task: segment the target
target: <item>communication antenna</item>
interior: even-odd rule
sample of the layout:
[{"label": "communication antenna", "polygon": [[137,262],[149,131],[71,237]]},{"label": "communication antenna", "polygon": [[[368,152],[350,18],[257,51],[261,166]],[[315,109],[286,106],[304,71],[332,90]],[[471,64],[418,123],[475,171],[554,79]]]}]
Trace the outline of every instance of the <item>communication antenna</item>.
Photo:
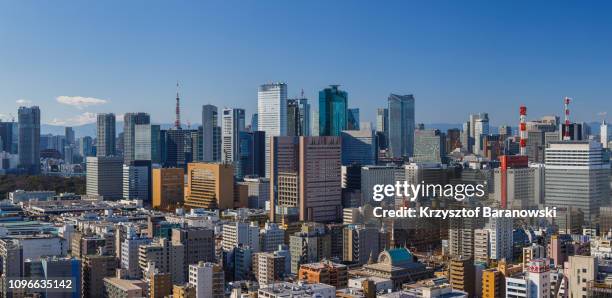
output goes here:
[{"label": "communication antenna", "polygon": [[571,139],[570,134],[570,114],[569,105],[571,100],[569,97],[565,97],[564,100],[564,118],[565,128],[563,134],[563,140],[569,140]]},{"label": "communication antenna", "polygon": [[520,117],[519,133],[520,141],[520,155],[524,155],[523,156],[527,154],[526,149],[526,144],[528,137],[526,125],[526,119],[527,109],[525,105],[521,105],[519,109]]}]

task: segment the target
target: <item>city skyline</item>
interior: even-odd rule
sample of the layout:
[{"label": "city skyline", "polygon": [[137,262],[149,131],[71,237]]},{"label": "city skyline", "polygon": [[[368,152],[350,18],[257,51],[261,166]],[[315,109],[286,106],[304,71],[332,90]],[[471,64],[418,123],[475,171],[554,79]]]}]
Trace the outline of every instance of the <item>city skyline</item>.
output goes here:
[{"label": "city skyline", "polygon": [[[385,107],[388,94],[414,94],[416,101],[416,121],[427,123],[461,123],[468,113],[487,111],[494,125],[517,123],[516,111],[521,103],[529,106],[529,119],[551,114],[562,115],[562,96],[573,96],[572,119],[587,122],[600,120],[598,113],[612,110],[608,98],[612,91],[604,82],[610,79],[610,43],[602,37],[611,34],[612,26],[605,21],[606,2],[585,6],[568,3],[495,3],[477,2],[446,5],[434,8],[426,4],[391,2],[384,6],[362,3],[294,3],[291,7],[271,3],[187,3],[173,6],[128,4],[108,3],[97,3],[89,10],[79,3],[34,5],[26,2],[0,4],[0,33],[6,42],[0,50],[1,63],[0,79],[7,84],[0,92],[3,121],[15,115],[18,106],[40,105],[42,123],[73,126],[95,122],[95,113],[114,112],[120,118],[127,112],[148,112],[155,123],[171,123],[174,119],[175,82],[180,80],[182,123],[199,123],[201,106],[209,103],[221,108],[245,108],[248,120],[257,109],[257,86],[269,82],[288,82],[288,98],[298,97],[302,90],[315,109],[319,91],[331,84],[338,84],[349,93],[349,108],[360,108],[362,120],[375,122],[376,108]],[[146,14],[137,18],[132,16],[144,10]]]}]

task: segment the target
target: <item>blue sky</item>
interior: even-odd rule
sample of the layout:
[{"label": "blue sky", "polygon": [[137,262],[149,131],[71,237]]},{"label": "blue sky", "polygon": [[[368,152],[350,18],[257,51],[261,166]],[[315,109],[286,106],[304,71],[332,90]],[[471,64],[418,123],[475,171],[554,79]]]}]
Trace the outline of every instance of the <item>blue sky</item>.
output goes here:
[{"label": "blue sky", "polygon": [[305,95],[316,102],[318,91],[329,84],[340,84],[349,94],[349,106],[361,108],[362,120],[374,120],[375,108],[385,106],[388,93],[413,93],[417,101],[417,121],[457,123],[465,120],[469,112],[488,111],[493,124],[517,123],[519,104],[528,104],[528,118],[562,112],[562,96],[575,97],[571,107],[573,118],[583,121],[597,120],[599,111],[612,112],[612,20],[609,16],[612,2],[596,1],[364,1],[1,1],[0,7],[0,114],[16,114],[17,102],[42,106],[43,123],[74,125],[90,121],[96,112],[150,112],[154,122],[172,123],[176,80],[181,82],[183,120],[200,123],[201,104],[211,103],[223,107],[244,107],[250,115],[256,108],[258,84],[274,81],[287,81],[290,96],[297,96],[303,88]]}]

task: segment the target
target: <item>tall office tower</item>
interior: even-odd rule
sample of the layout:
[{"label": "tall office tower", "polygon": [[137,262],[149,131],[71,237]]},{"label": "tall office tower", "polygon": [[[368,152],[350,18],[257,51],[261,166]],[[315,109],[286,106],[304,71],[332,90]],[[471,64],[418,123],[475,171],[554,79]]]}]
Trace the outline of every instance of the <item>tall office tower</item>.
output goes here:
[{"label": "tall office tower", "polygon": [[475,230],[483,227],[483,218],[451,218],[449,221],[449,245],[450,255],[454,257],[464,256],[467,257],[474,257],[474,250]]},{"label": "tall office tower", "polygon": [[185,196],[185,206],[189,208],[222,209],[230,209],[234,207],[234,170],[233,166],[229,164],[207,163],[189,163],[187,171],[187,184]]},{"label": "tall office tower", "polygon": [[75,145],[75,135],[74,131],[72,127],[65,127],[65,139],[67,144],[70,145]]},{"label": "tall office tower", "polygon": [[189,284],[196,288],[195,298],[225,298],[224,289],[224,272],[222,266],[212,263],[198,262],[200,263],[189,265]]},{"label": "tall office tower", "polygon": [[152,207],[158,209],[172,211],[178,206],[183,204],[184,196],[184,170],[181,168],[156,168],[152,170]]},{"label": "tall office tower", "polygon": [[506,259],[511,260],[513,256],[513,222],[512,218],[499,217],[501,218],[491,217],[485,228],[489,231],[490,249],[490,259],[500,261]]},{"label": "tall office tower", "polygon": [[287,84],[283,83],[262,84],[258,90],[258,131],[265,131],[266,141],[266,152],[265,157],[266,173],[266,177],[270,177],[270,162],[271,158],[270,151],[272,138],[276,136],[283,136],[287,135]]},{"label": "tall office tower", "polygon": [[409,157],[413,156],[414,144],[415,116],[415,100],[413,95],[398,95],[392,94],[388,97],[389,131],[389,147],[391,157]]},{"label": "tall office tower", "polygon": [[287,136],[299,136],[299,122],[300,118],[299,111],[299,103],[298,99],[287,99]]},{"label": "tall office tower", "polygon": [[150,118],[149,114],[140,112],[138,113],[127,113],[124,115],[123,130],[124,148],[123,153],[124,159],[124,163],[128,165],[132,163],[135,159],[135,125],[143,125],[150,124]]},{"label": "tall office tower", "polygon": [[203,157],[202,161],[207,162],[219,161],[215,158],[215,154],[214,154],[216,142],[214,137],[215,135],[215,128],[218,127],[218,111],[216,106],[212,105],[204,105],[202,108],[202,128],[203,132],[202,135],[203,151],[202,153]]},{"label": "tall office tower", "polygon": [[353,164],[366,165],[375,165],[376,163],[378,153],[375,133],[370,129],[364,129],[360,130],[348,130],[342,131],[341,137],[342,155],[342,165],[349,165]]},{"label": "tall office tower", "polygon": [[31,107],[20,107],[18,110],[18,121],[19,129],[18,144],[19,166],[32,174],[40,173],[40,110],[38,106],[33,106]]},{"label": "tall office tower", "polygon": [[317,136],[321,135],[318,133],[320,132],[319,127],[319,111],[316,109],[312,111],[311,120],[311,136]]},{"label": "tall office tower", "polygon": [[[300,220],[323,222],[333,222],[341,219],[341,177],[340,172],[341,162],[340,158],[341,152],[340,137],[273,137],[271,170],[271,187],[275,190],[271,195],[271,215],[272,221],[281,221],[285,218],[275,219],[279,212],[286,215],[284,209],[298,207]],[[323,171],[327,175],[320,175]]]},{"label": "tall office tower", "polygon": [[447,159],[446,140],[446,135],[435,128],[434,130],[419,130],[415,131],[414,160],[416,162],[423,162],[446,163]]},{"label": "tall office tower", "polygon": [[185,276],[188,276],[188,269],[190,264],[196,264],[201,261],[208,262],[213,262],[215,259],[215,239],[214,230],[204,227],[184,227],[182,228],[176,228],[172,229],[171,240],[175,245],[183,245],[184,247],[185,254],[183,267]]},{"label": "tall office tower", "polygon": [[[300,137],[299,153],[299,174],[300,220],[306,221],[327,222],[335,222],[340,220],[342,212],[341,199],[341,177],[340,173],[341,163],[341,141],[340,137]],[[325,176],[320,174],[325,172]]]},{"label": "tall office tower", "polygon": [[609,132],[609,127],[608,123],[604,120],[603,120],[601,125],[600,126],[600,141],[604,149],[605,148],[609,148],[610,137]]},{"label": "tall office tower", "polygon": [[159,125],[143,124],[136,124],[134,127],[134,160],[140,160],[151,161],[152,164],[161,164],[161,154],[160,127]]},{"label": "tall office tower", "polygon": [[453,150],[462,148],[461,133],[460,129],[455,128],[451,128],[453,129],[448,129],[446,135],[446,154],[448,154],[453,151]]},{"label": "tall office tower", "polygon": [[379,228],[362,225],[349,225],[343,228],[343,261],[358,265],[366,264],[371,256],[376,256],[381,252],[379,236]]},{"label": "tall office tower", "polygon": [[308,103],[308,99],[303,97],[298,100],[299,110],[299,125],[298,136],[311,136],[311,117],[310,104]]},{"label": "tall office tower", "polygon": [[340,136],[341,131],[347,129],[348,115],[348,92],[338,89],[339,85],[330,85],[330,87],[324,89],[319,92],[319,136]]},{"label": "tall office tower", "polygon": [[[596,280],[599,271],[597,258],[593,256],[577,256],[569,256],[569,264],[568,277],[569,285],[567,285],[569,293],[568,297],[598,297],[596,296],[587,296],[587,284]],[[609,297],[608,295],[600,297]]]},{"label": "tall office tower", "polygon": [[179,167],[181,168],[185,166],[185,132],[181,129],[172,129],[168,130],[162,130],[160,134],[161,134],[162,146],[162,164],[166,167]]},{"label": "tall office tower", "polygon": [[270,219],[274,222],[289,222],[299,219],[291,215],[297,215],[297,211],[300,203],[299,198],[299,138],[295,137],[272,137],[271,156],[271,165],[270,185],[271,189],[270,194]]},{"label": "tall office tower", "polygon": [[285,230],[280,228],[278,224],[269,222],[266,222],[264,228],[260,230],[260,234],[261,251],[267,252],[271,252],[276,251],[279,247],[279,245],[285,245]]},{"label": "tall office tower", "polygon": [[236,176],[241,179],[247,176],[265,177],[265,132],[259,131],[253,131],[251,132],[243,131],[240,132],[239,149],[239,159],[237,163]]},{"label": "tall office tower", "polygon": [[257,222],[245,222],[241,221],[239,222],[233,222],[223,225],[222,246],[224,251],[228,252],[239,246],[248,246],[255,252],[260,252],[260,241],[259,236],[260,230]]},{"label": "tall office tower", "polygon": [[251,119],[251,131],[257,131],[258,129],[258,115],[257,113],[253,113]]},{"label": "tall office tower", "polygon": [[389,122],[389,113],[387,108],[378,108],[376,116],[376,130],[379,140],[379,149],[387,149],[388,145]]},{"label": "tall office tower", "polygon": [[451,284],[453,289],[466,292],[468,297],[475,297],[476,290],[475,287],[475,269],[472,258],[467,256],[464,256],[451,259],[449,266],[449,280]]},{"label": "tall office tower", "polygon": [[468,121],[462,124],[461,139],[462,148],[468,152],[472,152],[472,145],[473,141],[470,134],[471,128],[471,123]]},{"label": "tall office tower", "polygon": [[358,130],[360,129],[359,122],[360,124],[359,108],[351,108],[347,109],[347,130]]},{"label": "tall office tower", "polygon": [[474,153],[481,154],[484,148],[483,143],[484,136],[489,135],[489,121],[487,113],[481,113],[482,116],[474,120],[473,126],[474,134]]},{"label": "tall office tower", "polygon": [[79,153],[83,158],[88,157],[94,155],[93,152],[93,139],[89,136],[85,136],[78,139],[78,147]]},{"label": "tall office tower", "polygon": [[184,149],[185,163],[189,163],[191,162],[198,161],[198,155],[200,155],[199,150],[200,148],[198,144],[199,140],[199,129],[185,129],[184,132]]},{"label": "tall office tower", "polygon": [[608,206],[610,202],[610,187],[609,183],[610,171],[610,164],[600,143],[595,141],[561,141],[550,143],[545,153],[545,204],[552,207],[579,207],[584,213],[584,220],[590,223],[597,219],[600,206]]},{"label": "tall office tower", "polygon": [[121,157],[109,156],[101,156],[99,157],[88,157],[87,162],[86,189],[87,195],[97,195],[102,196],[107,199],[119,199],[123,197],[122,184],[123,186],[123,160]]},{"label": "tall office tower", "polygon": [[238,169],[240,160],[240,132],[245,131],[245,113],[244,109],[234,108],[225,108],[222,112],[222,161],[226,163],[230,163],[234,164],[234,169]]},{"label": "tall office tower", "polygon": [[14,154],[17,153],[17,148],[15,148],[13,140],[17,135],[19,133],[14,133],[17,128],[17,123],[13,122],[0,122],[0,152],[2,151]]},{"label": "tall office tower", "polygon": [[155,263],[155,266],[163,273],[170,273],[172,276],[173,283],[184,283],[185,281],[184,269],[185,247],[179,243],[173,243],[169,240],[165,238],[160,237],[154,239],[152,243],[139,246],[139,265],[142,271],[149,267],[149,263]]},{"label": "tall office tower", "polygon": [[101,113],[97,115],[97,135],[96,156],[101,157],[108,156],[112,156],[116,155],[116,121],[114,113]]},{"label": "tall office tower", "polygon": [[149,191],[150,187],[149,182],[150,181],[149,170],[150,167],[145,165],[138,165],[134,164],[130,165],[124,164],[123,167],[123,198],[130,200],[141,200],[145,202],[150,202],[150,195]]}]

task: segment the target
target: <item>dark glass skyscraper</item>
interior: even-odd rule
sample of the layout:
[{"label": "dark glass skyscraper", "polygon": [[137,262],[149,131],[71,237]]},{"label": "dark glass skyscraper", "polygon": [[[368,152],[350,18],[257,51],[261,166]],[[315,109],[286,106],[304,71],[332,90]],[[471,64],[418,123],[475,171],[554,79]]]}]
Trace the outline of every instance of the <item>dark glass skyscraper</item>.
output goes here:
[{"label": "dark glass skyscraper", "polygon": [[215,138],[216,134],[215,130],[221,130],[218,127],[218,110],[216,106],[212,105],[204,105],[202,108],[202,140],[201,138],[202,146],[202,161],[206,162],[210,162],[219,160],[219,158],[216,146],[219,146],[218,142]]},{"label": "dark glass skyscraper", "polygon": [[102,113],[97,115],[97,143],[96,148],[97,152],[96,154],[98,157],[103,156],[112,156],[116,155],[116,119],[114,113]]},{"label": "dark glass skyscraper", "polygon": [[150,124],[150,118],[149,114],[145,113],[126,113],[124,116],[124,127],[123,131],[124,145],[123,156],[124,154],[124,164],[130,165],[135,159],[135,125]]},{"label": "dark glass skyscraper", "polygon": [[19,162],[19,166],[32,174],[36,174],[40,172],[40,110],[38,106],[31,107],[20,107],[18,110],[19,136],[18,142]]},{"label": "dark glass skyscraper", "polygon": [[352,108],[347,110],[348,119],[347,122],[347,130],[358,130],[360,129],[359,125],[360,119],[359,112],[359,108]]},{"label": "dark glass skyscraper", "polygon": [[338,89],[339,85],[330,85],[330,87],[319,92],[319,136],[340,136],[342,130],[347,130],[348,113],[347,111],[348,101],[348,96],[347,92]]},{"label": "dark glass skyscraper", "polygon": [[14,139],[13,133],[15,129],[16,125],[17,126],[15,122],[0,122],[0,143],[1,141],[0,151],[4,151],[10,153],[16,153],[16,151],[13,145],[13,137]]},{"label": "dark glass skyscraper", "polygon": [[408,157],[413,156],[414,144],[415,116],[415,100],[413,95],[401,95],[391,94],[388,98],[389,128],[389,140],[388,140],[391,157]]}]

